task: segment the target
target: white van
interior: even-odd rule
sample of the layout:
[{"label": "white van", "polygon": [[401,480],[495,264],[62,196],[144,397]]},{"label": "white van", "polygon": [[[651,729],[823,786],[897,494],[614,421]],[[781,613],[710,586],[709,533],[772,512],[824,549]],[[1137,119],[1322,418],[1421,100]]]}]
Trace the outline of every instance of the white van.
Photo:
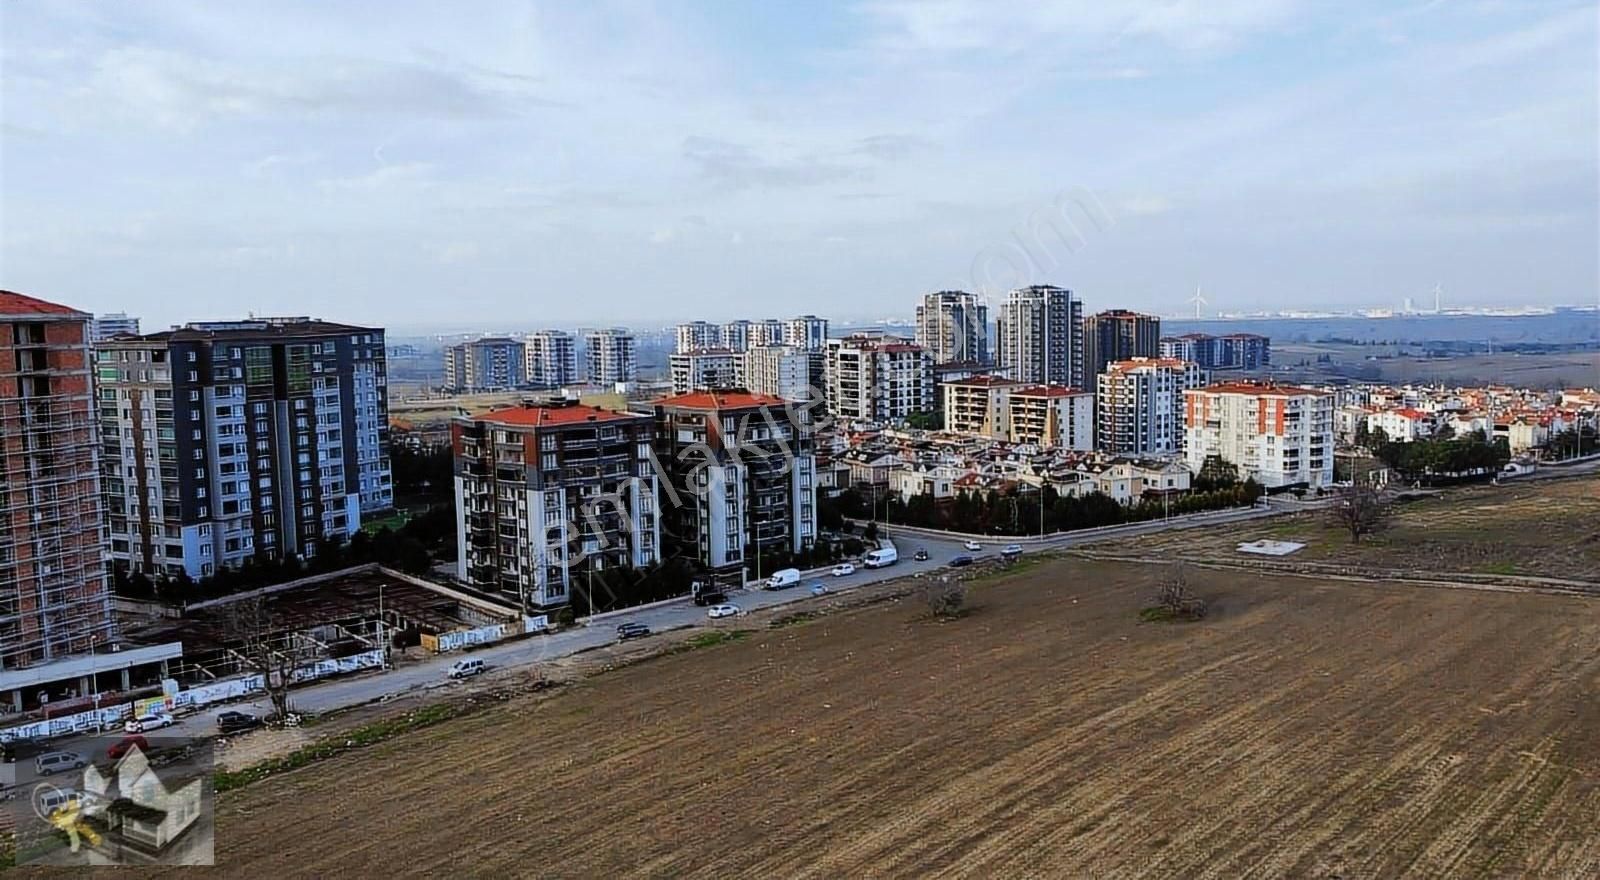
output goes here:
[{"label": "white van", "polygon": [[765,589],[770,590],[777,590],[798,585],[801,575],[798,569],[790,568],[777,571],[766,580]]},{"label": "white van", "polygon": [[36,757],[35,767],[38,776],[47,776],[57,772],[80,769],[86,766],[86,761],[80,754],[66,752],[49,752]]},{"label": "white van", "polygon": [[460,679],[477,675],[486,671],[487,667],[483,659],[461,659],[451,666],[448,672],[448,677],[452,679]]},{"label": "white van", "polygon": [[892,546],[871,551],[863,557],[863,565],[867,568],[877,568],[886,567],[897,562],[898,556],[896,548]]}]

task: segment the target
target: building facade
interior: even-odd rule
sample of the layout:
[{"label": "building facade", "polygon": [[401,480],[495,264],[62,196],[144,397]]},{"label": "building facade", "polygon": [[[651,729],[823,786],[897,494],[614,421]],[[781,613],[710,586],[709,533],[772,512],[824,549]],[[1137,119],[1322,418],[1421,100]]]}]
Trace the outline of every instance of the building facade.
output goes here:
[{"label": "building facade", "polygon": [[354,536],[364,518],[394,507],[388,443],[386,360],[382,329],[296,318],[199,323],[139,337],[120,337],[98,345],[98,389],[112,564],[122,569],[153,575],[184,573],[197,580],[252,558],[313,557],[322,544]]},{"label": "building facade", "polygon": [[140,319],[122,312],[105,314],[96,316],[93,322],[92,342],[97,343],[114,336],[123,334],[138,335],[140,330]]},{"label": "building facade", "polygon": [[675,353],[684,353],[717,348],[721,345],[721,329],[718,325],[705,321],[697,321],[679,323],[676,328]]},{"label": "building facade", "polygon": [[541,389],[558,389],[578,382],[576,348],[576,341],[572,334],[561,330],[543,330],[528,335],[524,340],[525,364],[524,372],[527,384],[531,387]]},{"label": "building facade", "polygon": [[990,375],[979,375],[945,382],[940,385],[944,431],[996,439],[1009,435],[1009,394],[1012,389],[1026,387],[1025,383]]},{"label": "building facade", "polygon": [[729,389],[743,386],[744,355],[725,349],[710,348],[683,352],[676,352],[669,356],[669,368],[674,394],[681,394],[696,390]]},{"label": "building facade", "polygon": [[465,393],[512,390],[527,385],[525,347],[524,342],[506,337],[485,337],[451,346],[445,349],[445,387],[452,392]]},{"label": "building facade", "polygon": [[95,402],[91,379],[90,314],[13,292],[0,291],[0,692],[9,691],[11,672],[83,653],[116,637],[106,571],[103,560],[105,517],[101,490]]},{"label": "building facade", "polygon": [[1160,356],[1176,358],[1194,362],[1204,370],[1256,370],[1270,366],[1270,338],[1255,334],[1242,333],[1217,336],[1200,333],[1193,333],[1180,336],[1162,338],[1159,343]]},{"label": "building facade", "polygon": [[782,323],[782,344],[813,350],[821,350],[826,346],[828,339],[828,320],[812,315],[804,315],[788,319]]},{"label": "building facade", "polygon": [[635,382],[637,374],[636,340],[630,331],[622,328],[607,328],[588,331],[585,335],[586,351],[587,381],[592,384],[610,385]]},{"label": "building facade", "polygon": [[775,397],[789,401],[806,401],[823,395],[825,353],[789,346],[768,346],[752,347],[743,354],[742,386],[753,393]]},{"label": "building facade", "polygon": [[996,363],[1006,369],[1011,378],[1033,384],[1053,384],[1084,388],[1082,305],[1069,290],[1046,285],[1036,285],[1011,291],[1000,309],[996,330]]},{"label": "building facade", "polygon": [[828,341],[826,351],[827,403],[836,419],[899,422],[916,413],[932,413],[934,409],[933,361],[923,348],[902,338],[875,334],[860,334]]},{"label": "building facade", "polygon": [[749,343],[750,347],[785,344],[786,322],[778,319],[763,319],[753,322],[751,326]]},{"label": "building facade", "polygon": [[737,352],[742,353],[750,348],[753,330],[753,322],[741,319],[727,322],[721,325],[719,347]]},{"label": "building facade", "polygon": [[1215,456],[1237,467],[1240,479],[1254,479],[1269,488],[1298,485],[1316,488],[1332,485],[1335,446],[1334,425],[1335,396],[1328,392],[1262,383],[1236,382],[1190,390],[1186,393],[1185,416],[1186,431],[1185,460],[1191,472],[1199,473],[1208,457]]},{"label": "building facade", "polygon": [[742,391],[679,394],[655,402],[657,460],[671,474],[662,501],[667,540],[692,553],[702,566],[717,572],[730,572],[745,568],[752,577],[764,576],[756,557],[776,552],[794,553],[816,541],[816,465],[808,411],[779,398]]},{"label": "building facade", "polygon": [[650,460],[654,421],[647,415],[617,412],[567,401],[538,405],[510,407],[452,421],[457,511],[458,575],[465,583],[512,598],[530,613],[569,603],[575,578],[621,566],[642,568],[660,560],[657,477]]},{"label": "building facade", "polygon": [[1043,447],[1088,452],[1094,450],[1095,428],[1095,397],[1089,392],[1064,386],[1032,386],[1011,389],[1007,395],[1007,440],[1014,443],[1029,443]]},{"label": "building facade", "polygon": [[925,295],[916,309],[916,342],[927,350],[936,364],[957,363],[987,364],[990,359],[988,340],[989,335],[988,308],[979,296],[962,291],[938,291]]},{"label": "building facade", "polygon": [[1160,356],[1160,317],[1123,310],[1109,310],[1086,317],[1083,322],[1083,350],[1085,380],[1093,387],[1095,378],[1111,363],[1139,357],[1152,358]]},{"label": "building facade", "polygon": [[1156,456],[1173,455],[1183,450],[1185,391],[1201,385],[1202,375],[1195,363],[1166,358],[1136,358],[1110,364],[1098,378],[1098,392],[1096,396],[1096,450],[1103,453],[1130,456]]}]

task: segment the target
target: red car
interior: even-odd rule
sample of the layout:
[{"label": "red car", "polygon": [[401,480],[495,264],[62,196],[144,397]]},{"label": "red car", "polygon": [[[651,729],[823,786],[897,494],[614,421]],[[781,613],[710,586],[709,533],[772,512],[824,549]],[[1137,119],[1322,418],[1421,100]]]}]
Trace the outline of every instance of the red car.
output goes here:
[{"label": "red car", "polygon": [[145,753],[149,753],[150,747],[144,736],[137,734],[131,734],[124,737],[107,749],[107,758],[114,761],[119,760],[135,746]]}]

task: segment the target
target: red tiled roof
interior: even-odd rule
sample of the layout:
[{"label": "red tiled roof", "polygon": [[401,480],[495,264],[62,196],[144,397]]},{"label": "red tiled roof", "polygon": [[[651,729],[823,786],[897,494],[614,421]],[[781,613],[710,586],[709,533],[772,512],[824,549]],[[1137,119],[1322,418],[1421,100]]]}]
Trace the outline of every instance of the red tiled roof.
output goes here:
[{"label": "red tiled roof", "polygon": [[1249,382],[1230,382],[1217,384],[1198,389],[1193,389],[1188,393],[1223,394],[1240,394],[1256,396],[1284,397],[1309,395],[1316,396],[1331,396],[1330,392],[1321,391],[1301,387]]},{"label": "red tiled roof", "polygon": [[1190,362],[1177,358],[1136,358],[1127,360],[1114,362],[1107,365],[1107,371],[1123,371],[1146,367],[1182,368],[1188,366]]},{"label": "red tiled roof", "polygon": [[1021,385],[1020,381],[992,375],[978,375],[956,380],[949,380],[942,384],[948,385],[978,387],[987,387]]},{"label": "red tiled roof", "polygon": [[654,401],[655,405],[687,409],[700,409],[707,410],[755,407],[787,407],[790,402],[780,397],[739,390],[719,390],[717,391],[697,391],[671,396]]},{"label": "red tiled roof", "polygon": [[580,404],[557,406],[518,406],[486,411],[470,416],[474,420],[504,425],[537,427],[567,425],[589,422],[606,422],[641,418],[642,416]]},{"label": "red tiled roof", "polygon": [[88,317],[87,313],[65,306],[7,290],[0,290],[0,315],[52,315]]},{"label": "red tiled roof", "polygon": [[1092,392],[1064,385],[1041,385],[1015,390],[1011,392],[1013,396],[1044,397],[1054,398],[1074,396],[1088,395]]}]

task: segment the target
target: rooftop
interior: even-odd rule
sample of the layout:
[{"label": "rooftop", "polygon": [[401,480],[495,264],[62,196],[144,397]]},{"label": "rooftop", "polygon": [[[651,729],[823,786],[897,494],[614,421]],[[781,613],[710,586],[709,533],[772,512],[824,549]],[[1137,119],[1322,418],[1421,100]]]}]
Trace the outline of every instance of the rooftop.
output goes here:
[{"label": "rooftop", "polygon": [[356,333],[382,332],[382,328],[344,324],[305,317],[283,318],[251,318],[235,321],[198,322],[142,335],[119,335],[114,341],[128,342],[208,341],[217,339],[270,340],[309,336],[335,336]]},{"label": "rooftop", "polygon": [[88,314],[64,305],[50,302],[23,294],[0,289],[0,316],[51,316],[89,318]]},{"label": "rooftop", "polygon": [[1177,358],[1145,358],[1141,357],[1111,363],[1106,366],[1106,371],[1124,371],[1148,367],[1185,368],[1190,365],[1190,362]]},{"label": "rooftop", "polygon": [[488,410],[469,416],[471,420],[511,426],[549,427],[585,423],[621,421],[642,418],[636,414],[617,411],[580,403],[566,403],[545,405],[518,405]]},{"label": "rooftop", "polygon": [[953,386],[982,387],[1014,386],[1024,384],[1020,381],[993,375],[979,375],[956,380],[950,380],[942,384]]},{"label": "rooftop", "polygon": [[1302,387],[1281,385],[1270,383],[1241,381],[1215,384],[1194,390],[1209,394],[1237,394],[1257,396],[1287,397],[1294,396],[1331,396],[1331,392],[1322,391]]},{"label": "rooftop", "polygon": [[1064,385],[1038,385],[1019,389],[1011,392],[1013,396],[1040,397],[1055,398],[1088,395],[1092,392]]},{"label": "rooftop", "polygon": [[791,403],[780,397],[733,389],[728,390],[696,391],[666,397],[654,401],[654,405],[674,408],[712,410],[757,407],[787,407]]}]

